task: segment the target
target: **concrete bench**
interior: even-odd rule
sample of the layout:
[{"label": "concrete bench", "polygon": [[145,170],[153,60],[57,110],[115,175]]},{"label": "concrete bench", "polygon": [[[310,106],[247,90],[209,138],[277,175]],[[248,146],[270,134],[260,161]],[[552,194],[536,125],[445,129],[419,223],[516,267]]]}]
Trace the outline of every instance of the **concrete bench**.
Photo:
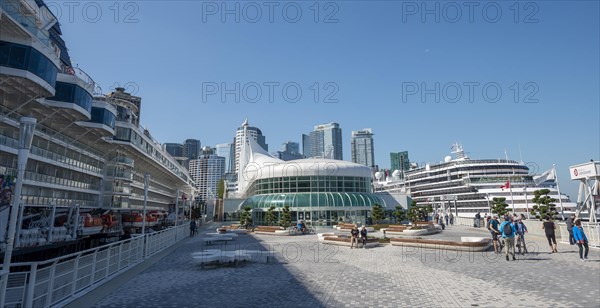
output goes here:
[{"label": "concrete bench", "polygon": [[[344,236],[327,234],[323,234],[318,237],[319,241],[325,244],[338,245],[351,247],[351,238]],[[379,246],[379,238],[368,238],[366,245],[368,247]],[[362,247],[362,242],[359,237],[358,243],[359,241],[359,247]]]},{"label": "concrete bench", "polygon": [[289,230],[286,229],[282,227],[274,226],[259,226],[254,229],[254,233],[257,234],[278,235],[289,235]]},{"label": "concrete bench", "polygon": [[491,244],[491,239],[487,239],[479,241],[471,242],[460,242],[440,240],[435,240],[416,238],[391,238],[390,243],[394,246],[403,246],[423,248],[434,249],[448,250],[467,251],[486,251]]}]

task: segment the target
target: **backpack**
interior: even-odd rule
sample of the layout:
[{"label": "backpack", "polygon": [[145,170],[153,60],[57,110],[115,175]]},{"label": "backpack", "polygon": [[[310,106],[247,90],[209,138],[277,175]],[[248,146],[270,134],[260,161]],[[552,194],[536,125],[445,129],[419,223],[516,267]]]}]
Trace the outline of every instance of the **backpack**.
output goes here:
[{"label": "backpack", "polygon": [[513,232],[512,228],[510,223],[506,223],[503,228],[503,234],[506,236],[511,236]]}]

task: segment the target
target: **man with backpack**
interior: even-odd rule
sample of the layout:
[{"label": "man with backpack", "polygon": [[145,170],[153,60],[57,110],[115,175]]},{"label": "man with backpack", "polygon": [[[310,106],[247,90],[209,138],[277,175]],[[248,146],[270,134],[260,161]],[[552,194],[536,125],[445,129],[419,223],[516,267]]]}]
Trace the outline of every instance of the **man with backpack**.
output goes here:
[{"label": "man with backpack", "polygon": [[510,220],[510,216],[505,216],[504,222],[500,225],[500,229],[506,250],[506,260],[509,261],[509,254],[512,254],[512,259],[516,261],[515,254],[515,236],[516,230],[514,224]]}]

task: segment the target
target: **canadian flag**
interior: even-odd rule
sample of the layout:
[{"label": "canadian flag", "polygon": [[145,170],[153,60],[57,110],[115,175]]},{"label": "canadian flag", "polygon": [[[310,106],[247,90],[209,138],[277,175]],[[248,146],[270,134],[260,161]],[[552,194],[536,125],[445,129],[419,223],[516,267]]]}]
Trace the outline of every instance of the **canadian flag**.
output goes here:
[{"label": "canadian flag", "polygon": [[504,184],[506,185],[504,185],[499,188],[502,188],[503,191],[505,188],[508,189],[510,188],[510,182],[508,179],[506,183]]}]

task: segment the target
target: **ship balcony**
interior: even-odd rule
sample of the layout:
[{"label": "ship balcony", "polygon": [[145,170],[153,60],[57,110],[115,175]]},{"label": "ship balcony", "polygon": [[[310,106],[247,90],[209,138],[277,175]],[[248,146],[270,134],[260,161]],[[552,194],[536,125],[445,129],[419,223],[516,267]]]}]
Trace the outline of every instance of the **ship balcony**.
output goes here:
[{"label": "ship balcony", "polygon": [[55,93],[55,85],[58,71],[57,67],[53,61],[39,51],[30,46],[0,40],[0,97],[2,97],[2,102],[3,112],[8,113],[23,110],[21,113],[36,113],[31,109],[40,108],[39,104],[36,99],[53,96]]},{"label": "ship balcony", "polygon": [[96,208],[100,207],[100,203],[97,201],[74,199],[60,198],[46,197],[26,195],[22,195],[21,199],[24,206],[28,206],[47,207],[55,205],[59,207],[64,207],[79,206],[83,208]]},{"label": "ship balcony", "polygon": [[94,135],[99,138],[114,136],[115,132],[116,118],[116,109],[112,105],[105,101],[94,99],[92,103],[91,112],[91,119],[88,121],[83,121],[76,123],[80,126],[90,129],[89,133]]},{"label": "ship balcony", "polygon": [[85,87],[84,83],[77,76],[59,73],[55,88],[55,95],[44,99],[40,100],[43,104],[53,109],[61,109],[52,116],[52,126],[59,125],[63,127],[77,121],[87,121],[91,119],[92,101],[92,96]]}]

